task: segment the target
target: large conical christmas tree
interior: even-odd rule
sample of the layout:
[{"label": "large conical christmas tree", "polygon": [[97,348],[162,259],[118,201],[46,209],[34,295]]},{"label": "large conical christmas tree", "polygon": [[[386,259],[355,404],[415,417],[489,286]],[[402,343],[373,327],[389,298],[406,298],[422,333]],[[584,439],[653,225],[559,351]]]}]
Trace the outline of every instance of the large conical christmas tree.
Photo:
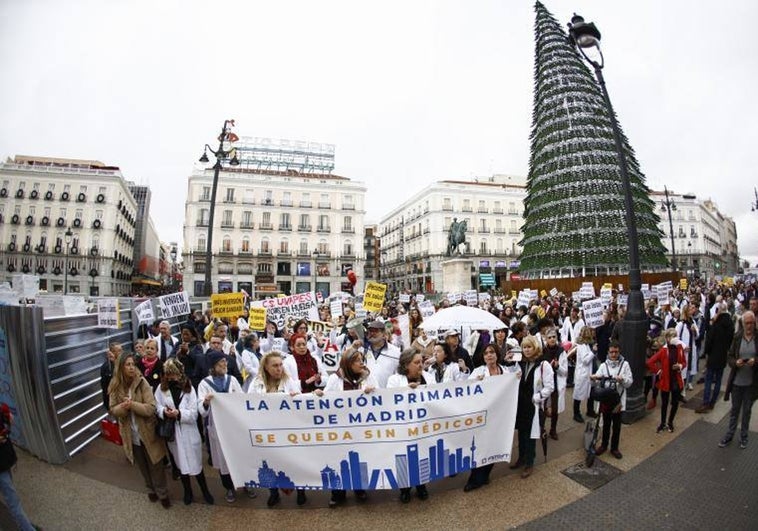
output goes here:
[{"label": "large conical christmas tree", "polygon": [[[541,3],[535,4],[536,20],[535,87],[530,162],[524,215],[525,219],[521,271],[526,277],[577,276],[587,273],[618,273],[629,269],[629,245],[625,216],[624,193],[610,118],[601,91],[588,67],[570,43],[562,27]],[[665,266],[666,258],[653,202],[633,150],[622,132],[622,139],[631,183],[639,242],[640,266],[644,271]]]}]

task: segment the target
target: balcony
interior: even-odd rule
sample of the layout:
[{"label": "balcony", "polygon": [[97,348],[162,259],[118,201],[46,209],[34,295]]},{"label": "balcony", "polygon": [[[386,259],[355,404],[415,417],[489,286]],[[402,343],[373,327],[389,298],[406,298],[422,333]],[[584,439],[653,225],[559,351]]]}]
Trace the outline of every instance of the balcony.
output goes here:
[{"label": "balcony", "polygon": [[496,208],[494,209],[493,210],[493,214],[498,214],[502,215],[504,212],[502,208]]},{"label": "balcony", "polygon": [[509,215],[518,215],[520,214],[518,210],[513,209],[509,209],[508,212]]},{"label": "balcony", "polygon": [[480,207],[477,209],[477,213],[484,213],[484,214],[488,213],[488,209],[485,207]]},{"label": "balcony", "polygon": [[293,205],[292,201],[290,200],[283,200],[280,202],[280,206],[283,207],[292,207]]},{"label": "balcony", "polygon": [[428,228],[424,228],[423,230],[423,234],[428,234],[430,233],[430,229]]},{"label": "balcony", "polygon": [[241,203],[245,205],[254,205],[256,204],[254,198],[245,198],[243,199],[242,199]]},{"label": "balcony", "polygon": [[203,202],[210,202],[210,196],[207,196],[203,195],[199,197],[198,201]]},{"label": "balcony", "polygon": [[327,233],[331,232],[331,230],[329,226],[318,226],[317,228],[317,232],[322,233]]},{"label": "balcony", "polygon": [[281,249],[277,251],[277,256],[290,256],[292,255],[291,251],[287,250],[281,250]]},{"label": "balcony", "polygon": [[197,253],[205,253],[206,251],[206,246],[204,245],[199,245],[199,244],[195,247],[194,251]]},{"label": "balcony", "polygon": [[331,209],[331,204],[329,203],[318,202],[318,208],[323,209]]},{"label": "balcony", "polygon": [[221,228],[234,228],[235,226],[234,221],[224,220],[221,222]]},{"label": "balcony", "polygon": [[272,251],[269,249],[260,249],[258,252],[258,256],[272,256]]},{"label": "balcony", "polygon": [[263,223],[259,226],[259,230],[264,230],[269,231],[273,230],[273,225],[269,224],[263,224]]},{"label": "balcony", "polygon": [[208,227],[208,220],[205,220],[201,219],[196,221],[196,227]]},{"label": "balcony", "polygon": [[298,227],[298,231],[301,232],[311,232],[312,228],[312,226],[310,225],[299,225]]},{"label": "balcony", "polygon": [[312,208],[312,202],[310,201],[301,201],[298,205],[302,208]]},{"label": "balcony", "polygon": [[281,231],[286,231],[291,232],[292,230],[292,226],[288,224],[284,225],[280,225],[278,230]]},{"label": "balcony", "polygon": [[331,257],[331,252],[329,251],[318,251],[318,255],[313,257],[317,260],[329,258]]},{"label": "balcony", "polygon": [[510,234],[520,234],[520,231],[517,229],[510,228],[508,232]]},{"label": "balcony", "polygon": [[342,207],[343,210],[355,210],[355,205],[353,204],[343,204]]},{"label": "balcony", "polygon": [[297,251],[297,256],[300,257],[308,257],[310,256],[310,252],[306,249],[301,249]]},{"label": "balcony", "polygon": [[355,251],[344,251],[342,255],[343,258],[356,258],[356,254]]},{"label": "balcony", "polygon": [[486,233],[486,234],[490,233],[490,228],[486,227],[479,227],[477,231],[478,233],[482,234]]},{"label": "balcony", "polygon": [[450,205],[443,205],[442,207],[442,211],[448,211],[452,212],[453,210],[452,206]]},{"label": "balcony", "polygon": [[226,249],[223,248],[219,250],[219,255],[222,256],[233,256],[234,253],[232,249],[230,248],[228,248]]},{"label": "balcony", "polygon": [[246,222],[244,221],[240,223],[240,228],[243,229],[253,229],[254,227],[254,223],[252,222]]},{"label": "balcony", "polygon": [[343,227],[341,231],[342,234],[355,234],[355,229],[351,227]]},{"label": "balcony", "polygon": [[236,203],[235,199],[232,197],[227,197],[223,199],[223,203],[228,204],[232,204]]},{"label": "balcony", "polygon": [[473,211],[472,207],[468,206],[465,206],[461,208],[462,212],[472,213]]},{"label": "balcony", "polygon": [[247,249],[241,249],[238,251],[238,255],[241,256],[252,256],[253,252],[249,248]]},{"label": "balcony", "polygon": [[506,232],[507,231],[503,228],[495,228],[494,231],[495,234],[505,234]]}]

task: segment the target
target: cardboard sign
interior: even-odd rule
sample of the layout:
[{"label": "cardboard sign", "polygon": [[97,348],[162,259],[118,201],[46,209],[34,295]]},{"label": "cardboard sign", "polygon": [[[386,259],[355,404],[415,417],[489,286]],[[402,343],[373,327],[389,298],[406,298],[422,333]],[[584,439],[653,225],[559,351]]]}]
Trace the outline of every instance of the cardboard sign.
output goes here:
[{"label": "cardboard sign", "polygon": [[582,299],[591,299],[595,297],[595,293],[594,286],[592,282],[583,282],[580,291],[580,295]]},{"label": "cardboard sign", "polygon": [[512,299],[517,297],[517,291],[515,290],[511,290],[511,297]]},{"label": "cardboard sign", "polygon": [[189,315],[191,312],[188,293],[184,291],[159,297],[158,302],[162,311],[163,318],[169,318],[179,316]]},{"label": "cardboard sign", "polygon": [[313,292],[307,292],[283,297],[266,299],[262,301],[253,301],[252,307],[262,307],[266,309],[266,315],[268,320],[275,323],[279,329],[283,328],[289,318],[318,320],[318,309],[316,299],[316,294]]},{"label": "cardboard sign", "polygon": [[253,307],[255,308],[250,308],[249,313],[248,321],[250,330],[257,331],[265,331],[266,315],[266,309],[262,307]]},{"label": "cardboard sign", "polygon": [[212,316],[222,318],[226,317],[231,318],[235,318],[243,314],[244,310],[244,295],[241,293],[223,293],[219,294],[211,294]]},{"label": "cardboard sign", "polygon": [[600,291],[600,298],[602,301],[605,308],[609,307],[612,300],[612,289],[609,284],[608,287],[603,286]]},{"label": "cardboard sign", "polygon": [[343,304],[342,300],[338,298],[330,301],[330,313],[333,318],[335,318],[343,315]]},{"label": "cardboard sign", "polygon": [[422,294],[418,294],[414,296],[417,303],[420,303],[425,301],[425,296]]},{"label": "cardboard sign", "polygon": [[582,310],[585,322],[587,326],[594,328],[601,326],[604,322],[603,317],[603,311],[604,311],[602,299],[598,298],[592,300],[584,301],[582,304]]},{"label": "cardboard sign", "polygon": [[670,288],[664,283],[654,286],[656,294],[656,297],[658,301],[658,307],[662,307],[662,306],[670,304],[669,296]]},{"label": "cardboard sign", "polygon": [[401,303],[410,303],[410,294],[406,293],[402,293],[398,295],[398,301]]},{"label": "cardboard sign", "polygon": [[557,296],[558,292],[559,293],[557,288],[555,287],[551,289],[549,293],[553,297]]},{"label": "cardboard sign", "polygon": [[547,291],[543,289],[543,290],[540,291],[540,297],[543,298],[547,297]]},{"label": "cardboard sign", "polygon": [[618,297],[618,305],[623,306],[627,306],[628,304],[628,295],[626,294],[619,294]]},{"label": "cardboard sign", "polygon": [[152,323],[156,320],[151,300],[148,299],[135,307],[134,310],[139,324],[148,323]]},{"label": "cardboard sign", "polygon": [[688,286],[688,282],[686,278],[681,278],[679,284],[680,289],[683,290],[687,290]]},{"label": "cardboard sign", "polygon": [[117,298],[104,298],[98,300],[98,327],[113,329],[117,329],[121,327],[119,308],[119,302]]},{"label": "cardboard sign", "polygon": [[436,311],[433,304],[429,301],[423,301],[419,306],[419,311],[423,319],[433,316]]},{"label": "cardboard sign", "polygon": [[478,302],[478,294],[477,290],[467,290],[464,295],[465,297],[466,304],[469,306],[477,306]]},{"label": "cardboard sign", "polygon": [[385,296],[387,288],[386,284],[370,281],[366,283],[363,302],[363,308],[370,312],[380,312],[384,304]]}]

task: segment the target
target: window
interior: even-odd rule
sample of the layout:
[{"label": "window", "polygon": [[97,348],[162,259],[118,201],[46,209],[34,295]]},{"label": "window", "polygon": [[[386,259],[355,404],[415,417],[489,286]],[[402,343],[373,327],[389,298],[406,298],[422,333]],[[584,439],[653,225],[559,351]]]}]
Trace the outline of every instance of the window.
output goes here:
[{"label": "window", "polygon": [[51,208],[49,207],[45,207],[44,210],[44,216],[49,218],[51,214]]},{"label": "window", "polygon": [[499,254],[500,253],[503,251],[503,240],[502,238],[498,238],[496,241],[496,250]]},{"label": "window", "polygon": [[270,252],[269,240],[264,238],[261,242],[261,249],[260,247],[261,252],[266,253]]},{"label": "window", "polygon": [[197,244],[197,250],[201,251],[205,251],[207,246],[207,243],[205,235],[201,235],[198,237]]},{"label": "window", "polygon": [[350,216],[345,216],[343,222],[343,228],[345,232],[353,232],[352,223],[352,217]]},{"label": "window", "polygon": [[351,210],[355,208],[354,199],[353,200],[353,195],[349,194],[343,196],[343,208],[345,209],[349,209]]},{"label": "window", "polygon": [[267,205],[271,205],[273,201],[273,191],[271,190],[266,190],[265,192],[265,196],[264,203]]},{"label": "window", "polygon": [[351,242],[347,240],[344,244],[343,249],[343,254],[346,256],[352,256],[353,254],[353,246]]},{"label": "window", "polygon": [[289,192],[283,192],[282,206],[292,206],[291,193]]},{"label": "window", "polygon": [[30,206],[29,209],[29,215],[34,216],[36,212],[36,207],[34,206]]},{"label": "window", "polygon": [[329,253],[329,248],[328,244],[325,240],[321,240],[318,244],[317,246],[317,250],[320,255],[325,255]]},{"label": "window", "polygon": [[105,195],[106,191],[106,187],[104,186],[102,186],[98,188],[98,194],[100,194]]},{"label": "window", "polygon": [[34,183],[33,184],[33,190],[39,192],[40,185],[41,184],[36,182]]},{"label": "window", "polygon": [[514,214],[518,213],[517,208],[516,210],[515,202],[509,202],[509,214]]},{"label": "window", "polygon": [[288,213],[281,213],[280,218],[280,229],[283,229],[287,230],[291,229],[290,220],[290,214]]},{"label": "window", "polygon": [[226,194],[225,201],[228,202],[233,203],[234,201],[234,195],[235,189],[233,188],[226,188]]},{"label": "window", "polygon": [[495,231],[498,232],[502,231],[502,220],[498,218],[495,221],[496,224]]},{"label": "window", "polygon": [[48,187],[48,191],[53,192],[54,192],[55,188],[55,184],[53,183],[49,183]]},{"label": "window", "polygon": [[480,251],[482,254],[486,254],[488,252],[487,249],[487,244],[486,240],[481,240],[480,243]]},{"label": "window", "polygon": [[[65,219],[66,215],[66,208],[60,208],[59,214],[60,216],[61,217]],[[16,207],[19,208],[20,210],[20,207]],[[20,214],[20,211],[19,212]]]},{"label": "window", "polygon": [[284,239],[280,241],[280,245],[279,252],[283,253],[287,253],[289,252],[289,248],[288,241]]},{"label": "window", "polygon": [[246,236],[242,239],[241,247],[241,251],[246,253],[250,252],[250,242],[249,238]]},{"label": "window", "polygon": [[251,217],[252,215],[251,211],[244,211],[243,214],[242,227],[245,228],[251,228],[252,226],[252,221]]},{"label": "window", "polygon": [[222,251],[225,252],[231,252],[231,238],[228,236],[224,236],[222,243]]},{"label": "window", "polygon": [[205,225],[207,225],[209,221],[209,210],[204,208],[200,210],[200,216],[199,221],[200,219],[200,224]]},{"label": "window", "polygon": [[470,199],[464,199],[463,201],[463,205],[462,209],[464,212],[469,211],[471,210]]},{"label": "window", "polygon": [[485,200],[479,200],[478,205],[478,211],[481,212],[486,212]]},{"label": "window", "polygon": [[320,215],[319,218],[319,230],[328,230],[329,226],[329,217],[326,215]]},{"label": "window", "polygon": [[301,228],[310,228],[310,218],[309,214],[301,214],[300,216],[300,220],[299,225]]},{"label": "window", "polygon": [[451,211],[452,210],[451,199],[450,197],[446,197],[444,198],[443,199],[443,210]]},{"label": "window", "polygon": [[263,212],[262,217],[262,226],[270,228],[271,226],[271,213],[269,212]]},{"label": "window", "polygon": [[86,195],[87,190],[87,186],[85,185],[80,185],[80,193],[85,193]]},{"label": "window", "polygon": [[517,224],[516,220],[511,220],[510,223],[510,232],[514,233],[517,232]]},{"label": "window", "polygon": [[265,263],[258,263],[257,268],[258,273],[271,273],[271,263],[267,263],[263,262]]},{"label": "window", "polygon": [[203,186],[202,188],[202,192],[200,200],[205,201],[209,201],[210,199],[211,192],[211,188],[207,186]]},{"label": "window", "polygon": [[301,202],[301,206],[304,207],[311,207],[310,193],[306,192],[304,192],[303,194],[302,192]]},{"label": "window", "polygon": [[252,189],[246,189],[244,193],[243,203],[248,204],[254,204],[254,190]]},{"label": "window", "polygon": [[82,220],[83,216],[83,210],[79,209],[77,209],[75,213],[75,219],[77,219]]},{"label": "window", "polygon": [[96,216],[95,216],[97,220],[102,220],[103,218],[103,210],[97,210],[96,212]]},{"label": "window", "polygon": [[71,189],[71,185],[69,184],[65,184],[64,187],[64,192],[69,192],[70,194]]},{"label": "window", "polygon": [[223,212],[223,216],[222,225],[226,226],[230,226],[233,225],[232,216],[233,213],[232,210],[224,210]]}]

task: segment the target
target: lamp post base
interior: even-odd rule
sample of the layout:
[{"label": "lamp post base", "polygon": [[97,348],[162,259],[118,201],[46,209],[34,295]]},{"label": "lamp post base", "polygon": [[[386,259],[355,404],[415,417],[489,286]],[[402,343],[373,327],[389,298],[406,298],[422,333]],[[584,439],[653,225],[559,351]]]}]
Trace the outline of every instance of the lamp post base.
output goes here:
[{"label": "lamp post base", "polygon": [[639,420],[646,415],[646,405],[643,392],[644,380],[647,370],[646,363],[647,341],[647,334],[649,327],[649,321],[642,311],[642,294],[637,291],[630,294],[629,311],[626,317],[619,323],[622,324],[620,339],[622,356],[629,362],[633,377],[633,383],[627,390],[626,408],[622,416],[622,422],[628,424]]},{"label": "lamp post base", "polygon": [[646,402],[641,388],[633,390],[629,389],[627,392],[626,409],[622,414],[622,423],[627,424],[631,424],[645,417],[647,412],[646,409]]}]

